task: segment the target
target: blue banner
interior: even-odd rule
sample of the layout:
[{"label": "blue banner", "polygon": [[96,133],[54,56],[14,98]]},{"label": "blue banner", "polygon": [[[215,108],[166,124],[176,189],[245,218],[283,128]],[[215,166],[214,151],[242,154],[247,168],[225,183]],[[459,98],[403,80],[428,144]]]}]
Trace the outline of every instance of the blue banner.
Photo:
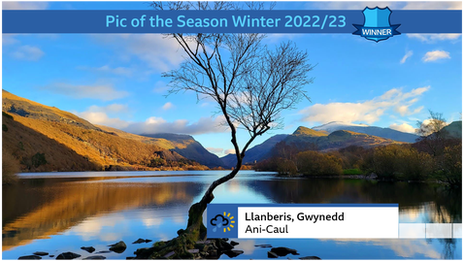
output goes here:
[{"label": "blue banner", "polygon": [[[185,33],[213,33],[217,32],[226,33],[352,33],[357,30],[352,24],[364,24],[364,18],[362,10],[307,10],[227,11],[192,11],[120,10],[3,10],[3,33],[170,33],[174,32]],[[462,10],[392,10],[390,20],[391,24],[401,24],[400,33],[462,33]]]}]

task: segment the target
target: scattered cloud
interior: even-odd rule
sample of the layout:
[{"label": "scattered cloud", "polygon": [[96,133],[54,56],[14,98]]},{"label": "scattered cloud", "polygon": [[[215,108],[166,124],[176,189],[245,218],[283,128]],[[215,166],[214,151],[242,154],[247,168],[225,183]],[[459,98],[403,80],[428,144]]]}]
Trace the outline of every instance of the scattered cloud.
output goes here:
[{"label": "scattered cloud", "polygon": [[91,106],[84,112],[72,112],[94,124],[102,125],[117,128],[130,133],[139,134],[170,133],[184,134],[193,135],[209,133],[216,133],[227,132],[227,127],[225,127],[223,123],[224,121],[222,116],[214,118],[208,117],[203,117],[198,120],[199,121],[193,122],[183,119],[170,122],[160,117],[151,117],[142,122],[133,122],[120,119],[120,115],[129,112],[129,106],[122,104],[112,104],[105,106],[99,106],[95,105]]},{"label": "scattered cloud", "polygon": [[60,94],[79,99],[87,98],[100,100],[107,101],[118,99],[128,96],[129,92],[116,90],[111,84],[106,84],[84,85],[76,85],[60,82],[48,86],[42,87],[42,89],[51,91]]},{"label": "scattered cloud", "polygon": [[462,3],[461,1],[445,2],[446,1],[424,2],[415,1],[413,2],[407,2],[407,4],[401,9],[408,10],[461,10],[462,8]]},{"label": "scattered cloud", "polygon": [[410,51],[406,52],[406,53],[401,60],[400,63],[403,64],[405,63],[407,59],[413,55],[413,52],[411,51]]},{"label": "scattered cloud", "polygon": [[167,71],[176,67],[185,59],[182,57],[183,51],[181,52],[175,39],[167,38],[160,34],[114,34],[110,35],[93,35],[92,37],[102,44],[107,45],[116,50],[116,52],[122,54],[124,59],[135,57],[145,62],[149,68],[159,71]]},{"label": "scattered cloud", "polygon": [[140,122],[130,123],[124,130],[131,133],[140,134],[168,133],[186,134],[193,135],[209,133],[217,133],[226,132],[227,128],[223,126],[223,121],[222,117],[210,118],[212,117],[203,117],[195,122],[191,122],[187,120],[177,120],[169,122],[164,119],[160,117],[150,117],[144,122]]},{"label": "scattered cloud", "polygon": [[21,42],[15,38],[16,34],[2,34],[2,45],[11,45]]},{"label": "scattered cloud", "polygon": [[403,132],[410,133],[415,133],[415,128],[407,123],[399,124],[394,123],[389,126],[389,128]]},{"label": "scattered cloud", "polygon": [[227,149],[229,150],[225,150],[224,153],[226,155],[231,154],[235,154],[235,149]]},{"label": "scattered cloud", "polygon": [[421,111],[424,108],[421,106],[411,110],[410,107],[416,103],[421,95],[430,89],[430,86],[413,89],[409,92],[404,92],[400,89],[392,89],[386,92],[382,95],[366,101],[354,103],[348,102],[345,103],[339,102],[324,104],[314,104],[298,112],[303,115],[302,121],[322,123],[333,121],[356,122],[365,122],[369,124],[376,122],[388,111],[392,112],[396,112],[402,115],[402,116],[415,114]]},{"label": "scattered cloud", "polygon": [[431,62],[443,59],[449,59],[451,58],[449,52],[444,51],[440,50],[434,50],[436,51],[431,51],[426,53],[423,58],[422,57],[423,62]]},{"label": "scattered cloud", "polygon": [[19,47],[14,51],[10,54],[16,59],[30,61],[37,61],[42,57],[43,57],[45,53],[39,48],[34,46],[26,45],[24,45]]},{"label": "scattered cloud", "polygon": [[129,77],[133,75],[133,69],[125,67],[117,67],[113,68],[108,65],[103,65],[105,66],[97,67],[88,67],[82,66],[78,67],[78,69],[91,71],[99,73],[105,73],[112,74]]},{"label": "scattered cloud", "polygon": [[208,147],[205,149],[214,154],[220,155],[223,155],[224,154],[224,150],[225,149],[221,148]]},{"label": "scattered cloud", "polygon": [[162,106],[163,111],[164,110],[168,110],[174,108],[174,105],[170,102],[168,102],[166,103]]},{"label": "scattered cloud", "polygon": [[460,38],[461,36],[461,34],[406,34],[408,38],[417,39],[423,42],[428,43],[434,43],[438,41],[452,40],[456,40]]},{"label": "scattered cloud", "polygon": [[110,118],[106,113],[102,112],[89,112],[85,111],[87,112],[78,113],[77,115],[85,119],[93,124],[101,125],[115,128],[119,129],[123,129],[129,125],[128,122],[125,121],[118,118]]},{"label": "scattered cloud", "polygon": [[23,2],[3,1],[2,4],[2,9],[5,10],[42,10],[47,9],[49,3],[45,2]]}]

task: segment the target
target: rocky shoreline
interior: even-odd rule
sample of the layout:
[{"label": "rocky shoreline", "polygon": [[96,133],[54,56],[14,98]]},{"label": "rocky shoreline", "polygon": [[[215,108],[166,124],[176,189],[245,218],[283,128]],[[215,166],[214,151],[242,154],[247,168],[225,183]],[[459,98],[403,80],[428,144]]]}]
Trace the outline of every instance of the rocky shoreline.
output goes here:
[{"label": "rocky shoreline", "polygon": [[[197,241],[193,248],[186,251],[191,254],[190,259],[219,259],[223,255],[233,258],[237,257],[245,252],[241,250],[234,248],[240,244],[238,242],[225,238],[221,239],[206,239],[201,241]],[[152,247],[140,248],[134,252],[135,256],[130,257],[126,257],[126,259],[175,259],[176,255],[175,251],[172,251],[162,256],[157,256],[157,250],[161,247],[163,242],[156,242]],[[113,252],[118,253],[122,253],[126,250],[127,246],[124,241],[120,241],[114,244],[108,245],[109,249],[101,251],[95,252],[95,248],[91,246],[84,246],[80,248],[94,255],[83,258],[83,260],[88,260],[107,259],[103,254]],[[269,248],[267,254],[267,258],[274,258],[283,257],[289,255],[298,256],[299,254],[297,250],[285,247],[274,247],[269,244],[260,244],[254,246],[258,248]],[[30,255],[22,256],[17,259],[22,260],[39,260],[43,257],[48,257],[53,258],[55,256],[43,251],[37,251]],[[73,259],[81,257],[81,255],[73,252],[64,252],[56,256],[56,259]],[[149,243],[153,240],[139,238],[131,244]],[[314,256],[306,256],[304,257],[298,257],[298,259],[305,260],[316,260],[321,258]],[[287,257],[288,260],[293,258]],[[264,257],[259,259],[264,259]]]}]

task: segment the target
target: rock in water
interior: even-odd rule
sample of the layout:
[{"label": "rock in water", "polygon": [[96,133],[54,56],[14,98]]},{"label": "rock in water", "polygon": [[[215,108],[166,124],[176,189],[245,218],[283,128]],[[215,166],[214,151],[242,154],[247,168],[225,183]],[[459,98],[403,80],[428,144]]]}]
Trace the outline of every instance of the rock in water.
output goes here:
[{"label": "rock in water", "polygon": [[122,241],[119,242],[111,245],[108,245],[111,247],[108,249],[117,253],[123,253],[127,247],[125,243]]},{"label": "rock in water", "polygon": [[229,258],[233,258],[238,256],[239,255],[244,253],[244,251],[240,250],[227,250],[222,253],[226,254]]},{"label": "rock in water", "polygon": [[287,254],[300,255],[297,252],[297,250],[288,248],[286,247],[275,247],[277,248],[272,248],[271,251],[279,256],[286,256]]},{"label": "rock in water", "polygon": [[106,259],[106,257],[101,255],[93,255],[95,256],[91,256],[84,258],[82,259],[84,260],[91,260],[102,259]]},{"label": "rock in water", "polygon": [[223,240],[217,240],[217,246],[219,250],[230,250],[234,248],[232,245],[227,242]]},{"label": "rock in water", "polygon": [[230,244],[233,246],[239,245],[239,243],[235,241],[231,241]]},{"label": "rock in water", "polygon": [[278,255],[270,251],[268,251],[268,258],[278,258]]},{"label": "rock in water", "polygon": [[37,255],[29,255],[27,256],[22,256],[17,259],[20,260],[38,260],[43,258]]},{"label": "rock in water", "polygon": [[316,256],[304,256],[306,257],[301,257],[298,259],[305,260],[320,260],[322,259]]},{"label": "rock in water", "polygon": [[95,248],[91,246],[89,247],[82,247],[80,248],[90,253],[93,253],[95,250]]},{"label": "rock in water", "polygon": [[33,253],[34,255],[43,256],[48,255],[48,253],[46,252],[38,251]]},{"label": "rock in water", "polygon": [[66,252],[62,253],[55,258],[57,259],[73,259],[81,256],[81,255],[71,252]]},{"label": "rock in water", "polygon": [[133,244],[148,243],[152,241],[153,240],[139,238],[139,239],[133,242],[132,244]]},{"label": "rock in water", "polygon": [[255,247],[266,248],[272,248],[272,245],[268,244],[258,244],[256,245],[255,246]]}]

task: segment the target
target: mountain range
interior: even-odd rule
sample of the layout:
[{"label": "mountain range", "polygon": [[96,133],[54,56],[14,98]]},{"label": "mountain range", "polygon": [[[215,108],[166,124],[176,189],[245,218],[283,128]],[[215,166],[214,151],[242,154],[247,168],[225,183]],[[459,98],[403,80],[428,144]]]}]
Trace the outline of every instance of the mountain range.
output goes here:
[{"label": "mountain range", "polygon": [[[236,158],[233,153],[220,158],[207,150],[191,136],[171,133],[144,134],[138,135],[109,127],[93,124],[71,113],[22,98],[3,90],[2,95],[2,125],[3,153],[11,155],[17,160],[22,172],[49,171],[119,170],[150,170],[167,169],[172,170],[226,167],[230,168],[236,166]],[[366,147],[415,142],[418,136],[410,133],[405,133],[388,128],[339,122],[331,122],[323,125],[311,128],[300,126],[291,134],[279,134],[271,137],[262,143],[251,148],[246,153],[243,163],[252,164],[272,156],[273,147],[282,142],[300,147],[327,151],[340,149],[352,145]],[[462,137],[462,124],[459,120],[444,128],[454,137]]]},{"label": "mountain range", "polygon": [[374,126],[370,126],[362,124],[358,124],[346,123],[338,121],[334,121],[326,124],[311,128],[318,131],[325,131],[331,133],[335,131],[342,130],[352,131],[358,133],[363,133],[369,135],[402,142],[412,143],[416,141],[419,137],[418,135],[403,132],[399,131],[389,128],[383,128]]},{"label": "mountain range", "polygon": [[[272,157],[272,150],[277,143],[282,142],[303,149],[313,149],[323,151],[336,150],[353,145],[365,147],[402,143],[398,141],[370,135],[363,133],[359,133],[347,130],[336,130],[331,132],[324,130],[319,130],[311,129],[300,125],[291,135],[277,135],[270,138],[261,144],[250,149],[245,156],[244,163],[251,163],[268,158]],[[222,158],[224,163],[227,167],[231,167],[236,164],[235,155],[230,154]]]}]

